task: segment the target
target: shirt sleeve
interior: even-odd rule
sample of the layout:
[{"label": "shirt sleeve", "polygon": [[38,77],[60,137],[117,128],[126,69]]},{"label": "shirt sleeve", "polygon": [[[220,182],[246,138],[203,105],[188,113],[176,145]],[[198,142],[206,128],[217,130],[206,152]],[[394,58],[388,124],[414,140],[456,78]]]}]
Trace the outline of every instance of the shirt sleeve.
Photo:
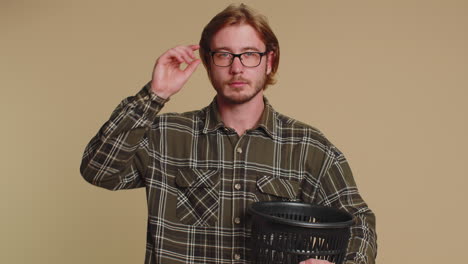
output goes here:
[{"label": "shirt sleeve", "polygon": [[345,260],[345,264],[374,264],[377,253],[377,239],[375,227],[375,215],[369,208],[360,195],[350,168],[343,154],[337,150],[334,146],[331,146],[328,153],[329,158],[326,162],[324,173],[320,180],[319,203],[325,205],[343,209],[354,216],[355,223],[351,228],[351,235]]},{"label": "shirt sleeve", "polygon": [[147,132],[157,115],[164,105],[168,100],[156,96],[151,90],[149,82],[134,96],[129,97],[123,100],[113,112],[110,118],[100,129],[88,144],[84,152],[80,169],[81,174],[85,180],[94,185],[111,190],[139,188],[144,186],[143,176],[148,164],[148,154],[145,150],[148,143],[147,136]]}]

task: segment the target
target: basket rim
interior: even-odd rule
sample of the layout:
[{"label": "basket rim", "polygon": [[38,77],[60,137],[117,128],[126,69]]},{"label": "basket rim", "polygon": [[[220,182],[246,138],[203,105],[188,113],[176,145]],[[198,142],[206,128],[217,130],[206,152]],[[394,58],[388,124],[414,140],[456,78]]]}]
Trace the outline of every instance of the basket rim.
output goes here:
[{"label": "basket rim", "polygon": [[[354,223],[354,217],[349,213],[341,209],[333,207],[312,204],[308,203],[300,202],[274,201],[264,201],[260,202],[256,202],[250,205],[248,209],[249,213],[259,216],[271,222],[281,224],[298,227],[309,228],[331,229],[346,228],[352,226]],[[274,216],[260,212],[253,207],[269,204],[281,205],[294,206],[299,206],[313,208],[324,208],[337,211],[350,217],[350,220],[346,221],[326,223],[312,223],[297,221],[298,220],[285,219],[280,217]]]}]

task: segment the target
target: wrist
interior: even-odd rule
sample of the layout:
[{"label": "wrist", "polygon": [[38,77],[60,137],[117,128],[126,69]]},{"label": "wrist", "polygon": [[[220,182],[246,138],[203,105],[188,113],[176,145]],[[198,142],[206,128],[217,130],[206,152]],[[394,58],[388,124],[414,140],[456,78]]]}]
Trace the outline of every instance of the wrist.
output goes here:
[{"label": "wrist", "polygon": [[163,90],[155,88],[155,87],[151,81],[150,90],[150,91],[158,97],[164,99],[164,100],[168,100],[171,95]]},{"label": "wrist", "polygon": [[150,100],[158,103],[159,104],[163,105],[167,102],[168,102],[170,98],[168,97],[162,97],[165,95],[160,95],[160,94],[155,92],[152,87],[150,82],[149,81],[145,87],[146,89],[146,95],[150,97],[149,98]]}]

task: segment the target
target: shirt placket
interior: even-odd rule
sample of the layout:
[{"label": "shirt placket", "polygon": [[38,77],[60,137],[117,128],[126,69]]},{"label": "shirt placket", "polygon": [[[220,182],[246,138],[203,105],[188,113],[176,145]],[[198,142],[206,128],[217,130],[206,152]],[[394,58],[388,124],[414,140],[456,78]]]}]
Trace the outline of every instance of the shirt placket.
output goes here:
[{"label": "shirt placket", "polygon": [[[233,148],[233,163],[234,167],[233,169],[231,190],[233,194],[233,198],[231,204],[232,214],[231,221],[233,233],[241,234],[244,232],[239,232],[244,225],[244,212],[243,208],[246,200],[235,197],[243,197],[240,195],[245,189],[244,182],[244,177],[246,158],[247,151],[246,147],[249,139],[248,135],[244,134],[238,139]],[[233,263],[244,263],[246,260],[245,243],[245,239],[239,236],[233,235],[232,240],[233,247],[232,250],[232,257]]]}]

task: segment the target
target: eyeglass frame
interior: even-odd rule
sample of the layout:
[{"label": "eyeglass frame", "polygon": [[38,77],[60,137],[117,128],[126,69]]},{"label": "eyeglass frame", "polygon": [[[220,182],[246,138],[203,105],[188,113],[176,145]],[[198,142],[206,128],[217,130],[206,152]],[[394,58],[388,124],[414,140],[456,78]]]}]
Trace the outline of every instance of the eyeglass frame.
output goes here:
[{"label": "eyeglass frame", "polygon": [[[225,51],[209,51],[209,53],[212,59],[212,63],[217,66],[220,67],[230,67],[234,61],[234,60],[237,56],[239,59],[239,60],[244,67],[253,68],[257,67],[261,64],[263,56],[265,56],[268,54],[268,50],[264,51],[266,52],[249,51],[237,54]],[[258,64],[255,66],[248,66],[244,65],[241,56],[247,53],[255,53],[260,55],[260,59]],[[226,53],[232,55],[232,58],[230,63],[228,64],[230,65],[223,66],[217,65],[214,61],[214,57],[212,56],[216,53]]]}]

